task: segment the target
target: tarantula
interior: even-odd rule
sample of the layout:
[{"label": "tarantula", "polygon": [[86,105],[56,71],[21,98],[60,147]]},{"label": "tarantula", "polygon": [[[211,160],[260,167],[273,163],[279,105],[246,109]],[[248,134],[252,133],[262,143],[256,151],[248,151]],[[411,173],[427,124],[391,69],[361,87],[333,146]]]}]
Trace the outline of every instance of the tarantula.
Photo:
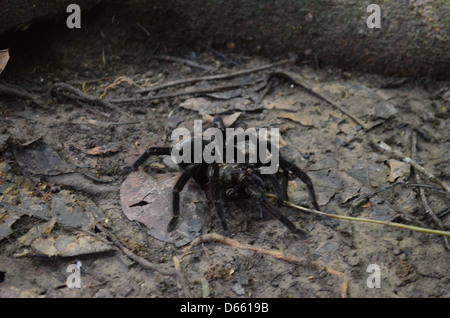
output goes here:
[{"label": "tarantula", "polygon": [[[247,198],[253,199],[259,208],[268,212],[278,219],[292,232],[302,237],[307,237],[306,232],[296,227],[266,196],[266,192],[271,190],[275,193],[279,207],[287,198],[287,186],[290,173],[301,180],[307,187],[310,199],[315,209],[320,211],[312,182],[308,175],[293,163],[279,155],[279,165],[275,174],[262,174],[260,169],[267,165],[259,161],[250,164],[247,153],[245,163],[208,163],[204,160],[198,163],[193,160],[188,163],[183,162],[177,163],[183,172],[173,187],[173,216],[167,227],[168,233],[174,230],[180,216],[180,193],[190,178],[194,179],[209,195],[215,207],[217,216],[226,235],[231,233],[225,217],[224,198],[232,200]],[[151,146],[135,160],[128,170],[135,170],[145,162],[151,155],[172,155],[172,147],[165,147]],[[220,130],[224,140],[229,139],[221,116],[215,116],[212,126]],[[194,149],[195,136],[181,142],[182,146],[189,146]],[[214,140],[201,137],[202,150]],[[268,143],[268,151],[274,153],[277,149],[272,143]],[[238,153],[243,150],[235,148],[235,160]],[[223,147],[222,155],[226,155],[226,148]]]}]

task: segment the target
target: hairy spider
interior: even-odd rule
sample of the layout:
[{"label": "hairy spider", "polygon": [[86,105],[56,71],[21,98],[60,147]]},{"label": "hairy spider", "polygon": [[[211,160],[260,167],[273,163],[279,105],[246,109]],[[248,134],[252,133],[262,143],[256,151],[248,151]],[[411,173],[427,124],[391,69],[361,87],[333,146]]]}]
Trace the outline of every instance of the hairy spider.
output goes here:
[{"label": "hairy spider", "polygon": [[[258,161],[250,163],[247,152],[245,163],[208,163],[204,160],[198,163],[193,160],[189,163],[182,162],[178,163],[183,172],[173,187],[173,216],[167,227],[170,233],[176,227],[180,214],[180,193],[190,178],[198,182],[213,202],[219,220],[226,235],[231,233],[225,217],[224,198],[235,200],[245,198],[249,198],[254,201],[259,208],[268,212],[278,219],[292,232],[302,237],[306,236],[305,232],[294,225],[266,196],[266,192],[273,190],[278,200],[278,205],[282,204],[283,200],[287,200],[287,185],[290,174],[301,180],[307,187],[310,199],[315,209],[320,210],[317,202],[313,185],[311,180],[307,174],[294,164],[279,154],[279,163],[276,173],[270,174],[261,174],[261,168],[268,165]],[[127,169],[135,170],[145,162],[151,155],[172,155],[172,147],[165,147],[151,146]],[[224,141],[229,139],[221,116],[216,116],[213,122],[213,127],[220,129]],[[182,145],[194,148],[195,137],[182,141]],[[214,140],[201,137],[202,150]],[[267,143],[267,151],[273,153],[278,149],[271,143]],[[236,159],[238,151],[243,151],[234,146]],[[226,154],[226,148],[223,146],[223,158]],[[258,146],[261,144],[258,138]]]}]

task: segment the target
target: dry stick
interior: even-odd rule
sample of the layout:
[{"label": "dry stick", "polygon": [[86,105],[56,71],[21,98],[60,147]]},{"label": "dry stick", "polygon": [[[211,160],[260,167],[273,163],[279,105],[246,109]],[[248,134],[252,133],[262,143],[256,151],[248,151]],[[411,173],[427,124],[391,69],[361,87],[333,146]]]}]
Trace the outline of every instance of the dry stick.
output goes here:
[{"label": "dry stick", "polygon": [[79,104],[82,108],[89,112],[99,115],[109,118],[111,115],[107,113],[96,110],[93,108],[88,106],[87,104],[80,100],[76,100],[75,98],[75,102]]},{"label": "dry stick", "polygon": [[365,131],[369,130],[365,123],[363,122],[359,119],[351,114],[343,108],[340,104],[336,103],[330,99],[323,95],[316,92],[311,88],[302,83],[296,81],[296,83],[307,91],[311,94],[325,101],[337,109],[342,113],[351,119],[356,123],[362,127],[364,131]]},{"label": "dry stick", "polygon": [[385,152],[391,155],[397,159],[409,164],[415,169],[420,172],[429,179],[439,184],[443,188],[444,188],[446,192],[450,193],[450,186],[445,183],[439,179],[420,165],[415,161],[401,153],[400,151],[392,149],[390,146],[380,140],[373,138],[370,142],[375,148],[383,152]]},{"label": "dry stick", "polygon": [[[445,227],[441,220],[438,218],[429,205],[425,195],[425,192],[423,188],[419,188],[420,197],[426,213],[430,216],[441,229],[445,229]],[[411,156],[414,161],[417,157],[417,135],[415,131],[412,131],[411,138]],[[447,237],[443,237],[444,241],[444,245],[447,250],[450,250],[449,242],[448,241]],[[417,182],[420,183],[421,179],[420,175],[416,172],[415,177]]]},{"label": "dry stick", "polygon": [[[282,251],[278,250],[269,249],[264,249],[250,245],[244,244],[234,239],[228,238],[215,233],[209,233],[197,238],[190,243],[190,248],[194,247],[206,242],[217,242],[237,248],[242,249],[253,251],[263,254],[271,256],[275,258],[283,260],[287,262],[302,266],[311,266],[311,264],[308,264],[294,257],[285,255]],[[320,266],[314,264],[314,269],[318,269]]]},{"label": "dry stick", "polygon": [[32,101],[37,105],[44,109],[48,109],[48,107],[44,102],[40,100],[39,96],[33,94],[18,86],[14,85],[6,84],[1,84],[0,82],[0,96],[8,96],[22,98],[27,99]]},{"label": "dry stick", "polygon": [[209,263],[212,264],[211,260],[209,256],[209,253],[203,243],[201,245],[207,258]]},{"label": "dry stick", "polygon": [[200,64],[197,63],[188,59],[176,57],[165,55],[159,55],[152,57],[154,58],[165,61],[170,61],[184,64],[210,72],[214,72],[216,69],[212,67]]},{"label": "dry stick", "polygon": [[238,63],[232,60],[225,56],[221,53],[207,45],[201,42],[197,41],[196,40],[196,44],[197,44],[209,50],[223,59],[229,63],[239,67],[241,67],[242,66]]},{"label": "dry stick", "polygon": [[98,223],[96,227],[108,237],[116,247],[117,247],[128,257],[139,264],[139,265],[145,269],[157,272],[163,275],[173,277],[177,280],[179,284],[178,286],[184,294],[184,298],[189,296],[189,292],[186,285],[184,278],[180,272],[175,270],[169,270],[163,269],[158,266],[135,254],[127,248],[111,233]]},{"label": "dry stick", "polygon": [[347,275],[332,268],[328,266],[326,266],[326,271],[334,275],[335,275],[339,276],[343,278],[343,281],[341,289],[341,297],[343,298],[347,298],[348,288],[348,282],[349,280]]},{"label": "dry stick", "polygon": [[101,100],[97,97],[87,94],[78,89],[73,86],[66,83],[60,82],[58,82],[53,84],[53,88],[58,89],[65,90],[69,92],[74,94],[77,98],[84,101],[93,102],[98,102],[102,104],[104,104],[102,100]]},{"label": "dry stick", "polygon": [[[397,223],[394,222],[377,220],[364,218],[360,218],[347,216],[332,214],[327,213],[299,206],[287,201],[283,201],[286,205],[302,211],[318,214],[323,216],[351,221],[370,223],[377,224],[406,229],[414,231],[422,232],[426,233],[439,235],[450,236],[450,232],[425,228]],[[268,197],[275,199],[277,199],[276,195],[271,194],[267,194]]]},{"label": "dry stick", "polygon": [[414,183],[396,182],[386,187],[362,196],[354,200],[351,206],[352,211],[364,203],[370,198],[382,192],[388,191],[394,188],[395,187],[401,186],[406,187],[410,187],[427,188],[442,191],[444,190],[440,187],[438,187],[426,184]]},{"label": "dry stick", "polygon": [[[119,76],[110,84],[105,88],[103,92],[99,97],[99,99],[103,99],[106,95],[109,89],[116,88],[119,83],[124,82],[125,82],[132,86],[142,87],[141,85],[137,84],[131,79],[125,76]],[[84,90],[84,86],[86,83],[85,81],[83,84],[83,92]]]},{"label": "dry stick", "polygon": [[[431,209],[426,199],[424,190],[423,188],[419,188],[419,190],[424,207],[427,214],[442,228],[445,226],[442,222]],[[411,156],[414,161],[417,156],[416,154],[417,152],[417,134],[413,131],[411,136],[412,140],[411,145]],[[420,175],[416,173],[415,176],[417,182],[420,183],[421,179]]]},{"label": "dry stick", "polygon": [[436,215],[440,218],[442,218],[449,213],[450,213],[450,207],[447,207],[443,209],[436,213]]},{"label": "dry stick", "polygon": [[280,72],[274,72],[270,75],[280,77],[286,79],[290,81],[295,85],[297,85],[301,87],[309,93],[314,96],[326,102],[331,105],[337,109],[342,113],[351,119],[356,123],[362,127],[364,131],[368,131],[369,129],[365,123],[345,110],[340,104],[333,101],[327,97],[317,92],[312,88],[308,85],[304,83],[300,80],[292,77],[288,74]]},{"label": "dry stick", "polygon": [[290,60],[283,60],[278,62],[254,68],[227,74],[222,74],[214,75],[199,77],[188,78],[180,80],[168,82],[141,90],[137,91],[137,93],[146,93],[151,91],[155,91],[175,86],[194,83],[202,81],[207,81],[216,80],[227,79],[244,75],[257,72],[271,68],[280,66],[286,64],[290,62]]},{"label": "dry stick", "polygon": [[60,92],[59,93],[67,97],[76,99],[89,102],[95,102],[100,104],[127,117],[129,117],[129,115],[122,110],[116,106],[109,103],[108,101],[102,100],[98,97],[87,94],[76,88],[66,83],[60,82],[53,84],[53,88],[57,89],[57,91],[60,90],[64,90],[69,92],[73,94],[74,96],[70,95]]},{"label": "dry stick", "polygon": [[264,89],[257,97],[254,101],[256,105],[259,105],[260,103],[267,94],[272,87],[273,85],[273,83],[269,76],[269,79],[268,79]]},{"label": "dry stick", "polygon": [[307,263],[296,258],[292,256],[286,255],[280,250],[269,249],[265,249],[242,243],[236,240],[225,237],[215,233],[210,233],[197,238],[190,243],[189,249],[196,246],[201,245],[206,242],[216,242],[220,243],[237,248],[247,250],[254,251],[258,253],[264,254],[299,266],[310,268],[314,270],[325,270],[331,274],[339,276],[343,278],[343,283],[341,289],[341,297],[347,297],[348,283],[348,278],[345,274],[338,271],[328,266],[321,266],[317,264],[309,262]]},{"label": "dry stick", "polygon": [[241,88],[244,86],[253,85],[253,84],[234,84],[219,86],[212,87],[201,89],[196,89],[184,91],[161,95],[153,96],[147,96],[136,98],[111,99],[105,100],[110,103],[118,103],[133,102],[140,101],[157,100],[162,99],[173,98],[181,96],[197,94],[204,94],[236,89]]}]

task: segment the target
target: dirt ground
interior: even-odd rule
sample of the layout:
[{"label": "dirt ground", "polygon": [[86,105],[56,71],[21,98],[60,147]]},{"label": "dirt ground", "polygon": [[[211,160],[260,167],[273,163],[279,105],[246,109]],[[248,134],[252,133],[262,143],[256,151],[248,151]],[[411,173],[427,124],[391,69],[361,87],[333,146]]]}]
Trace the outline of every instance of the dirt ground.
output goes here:
[{"label": "dirt ground", "polygon": [[[129,219],[124,212],[122,183],[130,182],[130,174],[123,169],[151,144],[170,144],[170,133],[177,127],[192,128],[194,119],[203,119],[206,127],[212,115],[220,113],[237,127],[273,127],[281,129],[281,154],[294,162],[312,178],[321,210],[334,214],[393,222],[426,228],[448,231],[450,221],[448,215],[449,196],[438,183],[429,180],[410,166],[371,146],[370,141],[376,137],[408,157],[416,149],[415,161],[442,181],[449,183],[450,146],[449,123],[449,83],[423,79],[402,79],[350,72],[316,64],[314,60],[286,64],[225,79],[200,81],[151,91],[148,95],[139,91],[173,81],[252,69],[283,60],[288,56],[270,57],[246,56],[231,44],[220,52],[237,65],[201,45],[180,42],[170,37],[154,38],[141,26],[124,27],[120,16],[99,16],[98,23],[86,23],[80,31],[55,30],[32,52],[22,53],[0,77],[4,82],[26,89],[31,95],[1,97],[0,105],[0,297],[271,297],[449,297],[450,257],[444,236],[375,224],[322,217],[286,207],[281,210],[310,236],[306,241],[291,233],[277,220],[266,216],[261,219],[252,201],[228,202],[227,207],[231,241],[204,240],[201,244],[189,245],[196,236],[211,233],[223,234],[212,207],[194,184],[185,191],[182,212],[185,218],[177,229],[182,241],[159,230],[170,215],[159,221],[147,214],[158,213],[151,206],[137,206],[137,213],[155,228],[149,230],[143,222]],[[149,184],[166,195],[174,183],[161,177],[177,172],[163,157],[151,157],[136,174],[149,176],[149,183],[141,178],[125,184],[146,190]],[[289,182],[289,201],[311,208],[305,185],[296,179]],[[68,265],[80,264],[81,288],[67,288]],[[368,282],[375,282],[368,268],[373,263],[380,268],[380,288],[371,288]],[[184,58],[198,63],[200,67],[163,59],[161,55]],[[426,213],[419,189],[423,189],[429,208],[437,214],[437,222]],[[39,29],[25,36],[30,46],[35,44]],[[189,228],[186,213],[193,213],[200,221]],[[173,97],[167,95],[194,89],[204,92]],[[116,100],[147,96],[160,98],[121,102]],[[140,259],[132,258],[113,243],[121,244]],[[223,91],[205,92],[208,88],[235,85]],[[99,224],[115,237],[113,241],[95,225]],[[104,98],[89,101],[84,94]],[[405,186],[405,182],[422,186]]]}]

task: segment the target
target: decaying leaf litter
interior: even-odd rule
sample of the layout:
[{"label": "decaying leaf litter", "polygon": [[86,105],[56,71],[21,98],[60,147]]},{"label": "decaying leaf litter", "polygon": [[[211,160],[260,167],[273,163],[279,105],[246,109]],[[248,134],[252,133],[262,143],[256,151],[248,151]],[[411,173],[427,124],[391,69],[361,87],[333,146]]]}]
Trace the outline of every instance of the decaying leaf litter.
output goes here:
[{"label": "decaying leaf litter", "polygon": [[[314,216],[285,207],[286,215],[309,233],[311,238],[303,241],[288,232],[276,219],[261,218],[249,202],[241,204],[230,202],[227,206],[232,238],[221,237],[214,211],[194,183],[183,191],[182,224],[174,235],[164,232],[171,212],[170,190],[178,173],[168,158],[152,158],[138,171],[128,174],[122,168],[131,163],[149,144],[171,144],[170,135],[175,127],[192,128],[194,119],[203,119],[206,127],[214,114],[221,114],[233,127],[280,127],[282,153],[311,175],[322,210],[334,214],[396,222],[447,231],[449,197],[445,190],[449,170],[448,133],[448,97],[437,83],[428,87],[412,81],[390,89],[390,79],[366,74],[348,74],[336,69],[317,69],[296,65],[288,60],[270,61],[261,58],[241,59],[242,68],[231,66],[212,53],[204,53],[194,64],[186,65],[187,59],[152,58],[144,70],[123,76],[93,78],[80,82],[73,78],[51,82],[43,92],[10,97],[2,101],[1,170],[2,175],[0,212],[1,264],[6,277],[1,296],[82,296],[305,297],[384,297],[401,296],[448,297],[449,256],[443,236]],[[76,290],[64,288],[67,265],[81,260],[83,288]],[[411,158],[436,178],[431,180],[403,159],[373,147],[374,137]],[[374,263],[381,266],[383,288],[376,290],[366,288],[367,266]],[[308,206],[308,194],[303,184],[292,180],[289,185],[290,202]],[[47,279],[32,279],[28,266]],[[215,66],[214,70],[197,65]],[[403,186],[406,182],[419,186]]]}]

